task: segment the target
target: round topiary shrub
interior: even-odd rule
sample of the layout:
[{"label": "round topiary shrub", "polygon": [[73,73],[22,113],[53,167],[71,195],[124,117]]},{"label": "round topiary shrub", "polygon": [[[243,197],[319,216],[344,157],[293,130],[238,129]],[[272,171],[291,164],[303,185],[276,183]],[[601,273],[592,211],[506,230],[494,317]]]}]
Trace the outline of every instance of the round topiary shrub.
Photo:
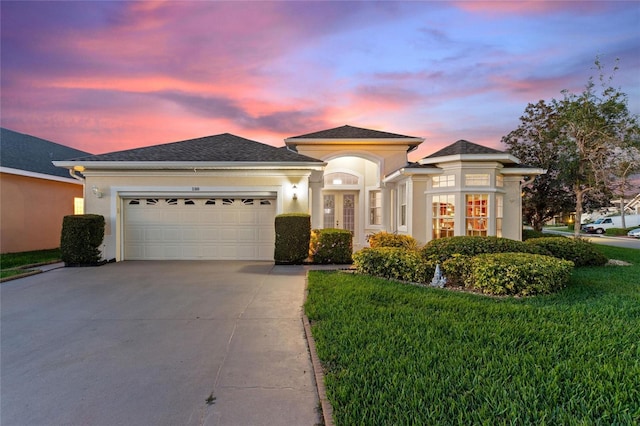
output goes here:
[{"label": "round topiary shrub", "polygon": [[576,239],[564,237],[548,237],[544,238],[536,238],[528,240],[524,243],[541,248],[549,252],[553,256],[560,259],[570,260],[574,263],[576,267],[591,266],[601,266],[607,263],[607,257],[599,251],[595,245],[587,241],[580,239]]},{"label": "round topiary shrub", "polygon": [[367,238],[371,248],[392,247],[396,247],[405,248],[411,250],[418,250],[418,241],[414,238],[408,235],[396,234],[388,233],[383,231],[371,235]]},{"label": "round topiary shrub", "polygon": [[470,256],[486,253],[494,253],[517,252],[540,254],[550,254],[544,248],[528,245],[523,242],[504,238],[492,237],[470,236],[458,236],[432,240],[421,249],[422,254],[424,258],[441,263],[455,254]]},{"label": "round topiary shrub", "polygon": [[495,254],[482,254],[474,257],[471,261],[471,274],[467,279],[466,286],[481,290],[484,294],[501,295],[515,295],[524,296],[556,292],[566,286],[571,274],[574,264],[570,261],[548,256],[526,253],[497,253]]}]

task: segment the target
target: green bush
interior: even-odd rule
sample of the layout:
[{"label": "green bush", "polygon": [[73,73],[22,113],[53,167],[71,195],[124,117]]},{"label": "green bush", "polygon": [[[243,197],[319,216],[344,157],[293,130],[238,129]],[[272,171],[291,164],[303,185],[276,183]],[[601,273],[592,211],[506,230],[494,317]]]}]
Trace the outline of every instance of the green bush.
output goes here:
[{"label": "green bush", "polygon": [[614,236],[626,236],[629,231],[636,228],[637,227],[632,227],[630,228],[610,228],[605,230],[605,235]]},{"label": "green bush", "polygon": [[275,242],[274,259],[276,264],[300,264],[308,257],[310,240],[311,229],[310,214],[292,213],[278,215],[275,219]]},{"label": "green bush", "polygon": [[480,289],[483,293],[497,295],[518,295],[523,296],[555,292],[566,286],[574,266],[573,262],[548,256],[525,253],[498,253],[494,254],[481,254],[474,257],[471,261],[471,274],[467,279],[466,286]]},{"label": "green bush", "polygon": [[310,253],[313,263],[326,264],[348,264],[352,262],[352,254],[353,250],[352,235],[350,231],[346,230],[330,228],[313,230],[311,234]]},{"label": "green bush", "polygon": [[377,276],[389,279],[420,283],[424,283],[431,279],[434,272],[435,266],[423,259],[419,252],[398,247],[381,247],[377,248],[365,248],[353,254],[353,260],[355,268],[359,273]]},{"label": "green bush", "polygon": [[382,231],[371,235],[367,238],[371,248],[392,247],[399,247],[414,250],[418,249],[418,241],[410,235],[393,234]]},{"label": "green bush", "polygon": [[576,267],[591,266],[601,266],[608,262],[607,257],[598,250],[595,245],[587,241],[580,239],[576,239],[564,237],[552,237],[550,238],[538,238],[527,240],[525,244],[536,246],[549,252],[553,256],[560,259],[570,260],[574,263]]},{"label": "green bush", "polygon": [[472,257],[458,254],[454,254],[443,262],[441,266],[442,274],[447,278],[446,286],[465,286],[470,283],[469,278],[471,275],[471,261]]},{"label": "green bush", "polygon": [[525,241],[528,239],[535,238],[541,238],[545,236],[541,231],[537,231],[532,229],[523,229],[522,234],[522,240]]},{"label": "green bush", "polygon": [[526,244],[523,242],[504,238],[492,237],[468,236],[457,236],[432,240],[423,247],[421,251],[424,258],[441,263],[455,254],[470,256],[485,253],[524,252],[525,253],[544,254],[550,254],[542,248]]},{"label": "green bush", "polygon": [[573,223],[571,225],[570,223],[567,227],[569,232],[570,231],[574,231],[575,229],[575,224]]},{"label": "green bush", "polygon": [[62,261],[67,265],[94,265],[99,263],[101,255],[99,248],[104,238],[105,220],[102,215],[86,214],[84,215],[69,215],[64,217],[62,226],[60,252]]}]

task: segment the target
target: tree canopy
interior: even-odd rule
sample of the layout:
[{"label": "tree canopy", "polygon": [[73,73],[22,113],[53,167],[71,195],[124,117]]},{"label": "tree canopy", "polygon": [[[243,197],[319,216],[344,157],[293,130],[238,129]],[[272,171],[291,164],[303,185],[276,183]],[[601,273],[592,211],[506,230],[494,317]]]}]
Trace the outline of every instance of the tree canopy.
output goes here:
[{"label": "tree canopy", "polygon": [[[539,177],[524,187],[523,214],[538,231],[546,221],[572,207],[579,223],[586,202],[600,199],[612,189],[614,178],[625,168],[616,166],[619,162],[612,160],[618,149],[627,149],[640,147],[638,116],[630,113],[626,94],[611,85],[616,66],[610,76],[606,77],[601,63],[596,58],[595,65],[599,73],[598,84],[592,75],[581,93],[573,93],[567,90],[562,91],[563,99],[547,101],[541,100],[535,104],[528,104],[517,128],[501,139],[508,147],[508,151],[529,165],[547,169],[547,174]],[[580,229],[578,223],[575,230],[576,236]]]}]

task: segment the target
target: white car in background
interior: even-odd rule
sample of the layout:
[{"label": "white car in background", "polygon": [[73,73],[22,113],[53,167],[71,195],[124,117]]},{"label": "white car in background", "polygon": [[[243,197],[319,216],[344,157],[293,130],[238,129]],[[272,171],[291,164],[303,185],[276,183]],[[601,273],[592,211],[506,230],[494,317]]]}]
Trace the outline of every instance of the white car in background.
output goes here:
[{"label": "white car in background", "polygon": [[640,238],[640,228],[637,228],[632,230],[627,233],[627,236],[638,238]]}]

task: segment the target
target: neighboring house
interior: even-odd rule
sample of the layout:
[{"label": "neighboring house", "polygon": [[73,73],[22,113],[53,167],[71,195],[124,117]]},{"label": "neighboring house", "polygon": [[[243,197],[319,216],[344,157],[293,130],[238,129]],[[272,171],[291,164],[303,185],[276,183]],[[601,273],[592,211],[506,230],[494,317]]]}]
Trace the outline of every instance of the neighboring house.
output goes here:
[{"label": "neighboring house", "polygon": [[83,193],[83,182],[71,177],[68,171],[54,166],[52,160],[61,160],[88,155],[88,153],[28,135],[1,128],[0,140],[0,252],[5,253],[47,249],[59,247],[63,216],[75,213],[74,205],[81,209]]},{"label": "neighboring house", "polygon": [[310,213],[313,228],[340,228],[352,231],[355,250],[367,245],[366,235],[384,230],[410,235],[423,243],[435,238],[453,235],[494,235],[521,239],[521,184],[544,170],[523,166],[509,154],[462,140],[415,163],[408,163],[407,154],[423,142],[421,138],[348,126],[333,129],[287,138],[282,149],[228,134],[223,134],[185,141],[55,162],[59,166],[81,173],[85,178],[86,212],[104,215],[107,223],[103,252],[104,258],[120,260],[149,259],[236,259],[273,260],[275,214],[294,212]]}]

